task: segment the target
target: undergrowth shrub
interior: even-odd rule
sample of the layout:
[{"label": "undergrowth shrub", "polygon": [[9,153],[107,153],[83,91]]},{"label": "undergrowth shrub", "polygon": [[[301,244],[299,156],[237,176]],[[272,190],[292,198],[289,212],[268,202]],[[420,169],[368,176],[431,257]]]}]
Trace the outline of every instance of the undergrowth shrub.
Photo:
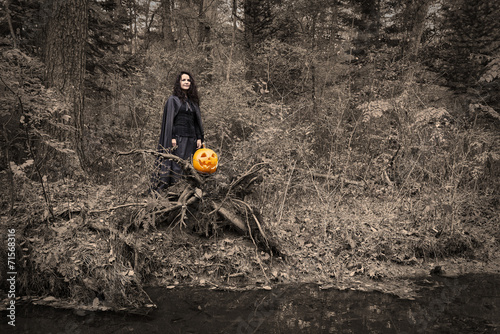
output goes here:
[{"label": "undergrowth shrub", "polygon": [[253,66],[256,72],[253,76],[260,80],[260,88],[262,92],[266,92],[283,101],[290,102],[295,100],[295,98],[308,94],[311,90],[310,74],[314,55],[315,54],[303,47],[281,42],[275,39],[269,39],[257,46],[257,56]]}]

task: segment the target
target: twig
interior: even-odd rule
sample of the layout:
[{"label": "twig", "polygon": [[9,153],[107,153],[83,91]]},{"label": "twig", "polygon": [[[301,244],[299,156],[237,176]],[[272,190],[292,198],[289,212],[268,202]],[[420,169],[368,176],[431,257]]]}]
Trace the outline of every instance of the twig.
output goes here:
[{"label": "twig", "polygon": [[[157,211],[152,212],[155,214],[158,214],[167,213],[183,207],[183,203],[177,202],[172,202],[174,205],[170,207]],[[197,197],[196,196],[192,196],[190,199],[185,202],[185,205],[186,207],[194,203],[197,199]]]},{"label": "twig", "polygon": [[[258,253],[258,246],[254,239],[252,235],[248,217],[248,211],[245,210],[246,222],[250,237],[255,247],[255,254],[258,261],[258,263],[265,277],[267,282],[269,282],[269,278],[267,276],[265,272],[265,270],[262,264],[262,262]],[[254,212],[250,211],[252,214],[253,216],[253,213]]]},{"label": "twig", "polygon": [[252,241],[255,247],[255,248],[257,252],[258,247],[253,236],[251,232],[252,230],[249,223],[248,215],[248,211],[245,210],[246,225],[249,233],[250,238]]},{"label": "twig", "polygon": [[[140,206],[144,207],[148,205],[145,203],[126,203],[128,204],[124,204],[113,207],[108,208],[104,209],[96,210],[92,210],[88,212],[89,214],[106,212],[122,208],[134,206]],[[79,211],[72,211],[72,213],[77,212]]]},{"label": "twig", "polygon": [[282,204],[281,205],[279,212],[279,217],[277,225],[279,225],[282,217],[283,212],[283,208],[286,200],[288,189],[290,185],[293,174],[295,170],[296,165],[296,161],[294,161],[294,164],[287,184],[285,190]]},{"label": "twig", "polygon": [[[245,201],[235,199],[234,201],[243,204],[249,210],[256,224],[258,229],[262,236],[265,241],[266,245],[269,248],[267,249],[271,249],[269,245],[267,237],[265,232],[264,232],[258,219],[254,213],[253,210],[248,203],[244,202]],[[251,231],[249,227],[249,232]]]},{"label": "twig", "polygon": [[[259,163],[254,165],[246,172],[238,178],[238,179],[231,183],[230,190],[240,183],[246,178],[251,175],[254,174],[260,170],[266,165],[268,165],[267,161],[262,163]],[[255,166],[256,167],[258,168],[255,170],[253,170]]]},{"label": "twig", "polygon": [[[307,171],[314,177],[318,177],[327,179],[332,180],[339,180],[344,183],[347,184],[354,185],[362,187],[365,186],[365,182],[350,180],[345,178],[340,175],[334,175],[318,173],[310,171]],[[301,171],[305,171],[303,170],[301,169]]]},{"label": "twig", "polygon": [[388,175],[386,170],[383,170],[382,175],[388,186],[392,188],[393,187],[393,183],[390,179]]},{"label": "twig", "polygon": [[179,227],[182,223],[182,226],[186,227],[186,225],[184,221],[185,219],[187,208],[187,198],[188,198],[196,192],[189,186],[185,188],[181,195],[179,197],[179,201],[181,205],[181,211],[180,216]]},{"label": "twig", "polygon": [[47,205],[49,212],[53,219],[55,219],[55,216],[54,216],[52,204],[50,199],[49,188],[46,189],[40,169],[39,165],[37,163],[37,159],[34,151],[30,142],[30,136],[28,126],[26,126],[25,129],[26,134],[27,138],[27,145],[29,153],[33,159],[34,163],[33,164],[35,168],[37,174],[40,179],[40,182],[45,201]]}]

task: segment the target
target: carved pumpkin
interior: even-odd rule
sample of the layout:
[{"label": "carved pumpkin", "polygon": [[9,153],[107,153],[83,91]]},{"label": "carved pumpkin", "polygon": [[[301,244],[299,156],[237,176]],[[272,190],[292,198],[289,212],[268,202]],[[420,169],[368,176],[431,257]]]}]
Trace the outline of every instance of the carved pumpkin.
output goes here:
[{"label": "carved pumpkin", "polygon": [[212,174],[217,170],[218,162],[218,158],[216,154],[213,150],[206,148],[201,148],[196,151],[193,156],[193,166],[197,171]]}]

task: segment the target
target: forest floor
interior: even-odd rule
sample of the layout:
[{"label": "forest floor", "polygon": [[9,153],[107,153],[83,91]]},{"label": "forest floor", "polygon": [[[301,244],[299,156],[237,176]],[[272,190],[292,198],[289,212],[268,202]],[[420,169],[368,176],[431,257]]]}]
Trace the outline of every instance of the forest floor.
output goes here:
[{"label": "forest floor", "polygon": [[[16,215],[2,214],[2,235],[7,228],[16,228],[18,279],[19,289],[26,298],[43,304],[99,310],[140,308],[153,303],[141,287],[148,286],[162,286],[168,288],[190,285],[229,290],[270,289],[276,284],[315,283],[323,287],[385,292],[404,298],[413,298],[418,290],[413,279],[432,275],[457,276],[469,273],[500,273],[500,225],[493,209],[490,216],[479,218],[474,222],[459,221],[443,225],[441,220],[448,220],[447,215],[436,216],[437,221],[420,222],[408,212],[407,203],[389,194],[381,196],[366,196],[361,189],[343,189],[342,200],[314,200],[310,195],[290,196],[287,205],[275,219],[265,218],[266,228],[280,244],[282,255],[273,255],[259,249],[248,236],[242,236],[228,228],[219,228],[216,233],[193,232],[192,224],[185,228],[178,224],[168,226],[159,222],[134,226],[133,222],[144,208],[155,206],[154,199],[134,189],[135,195],[125,199],[117,194],[112,185],[100,186],[67,180],[47,183],[45,188],[52,196],[53,215],[48,211],[41,188],[26,178],[21,194],[26,198],[15,206]],[[2,189],[9,189],[3,176]]]}]

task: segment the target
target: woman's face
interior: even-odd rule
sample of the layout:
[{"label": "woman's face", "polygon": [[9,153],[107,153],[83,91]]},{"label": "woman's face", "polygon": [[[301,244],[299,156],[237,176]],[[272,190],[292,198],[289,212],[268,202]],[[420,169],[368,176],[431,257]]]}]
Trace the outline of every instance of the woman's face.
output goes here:
[{"label": "woman's face", "polygon": [[191,84],[191,80],[189,75],[183,73],[180,79],[180,85],[181,89],[186,91],[190,88]]}]

